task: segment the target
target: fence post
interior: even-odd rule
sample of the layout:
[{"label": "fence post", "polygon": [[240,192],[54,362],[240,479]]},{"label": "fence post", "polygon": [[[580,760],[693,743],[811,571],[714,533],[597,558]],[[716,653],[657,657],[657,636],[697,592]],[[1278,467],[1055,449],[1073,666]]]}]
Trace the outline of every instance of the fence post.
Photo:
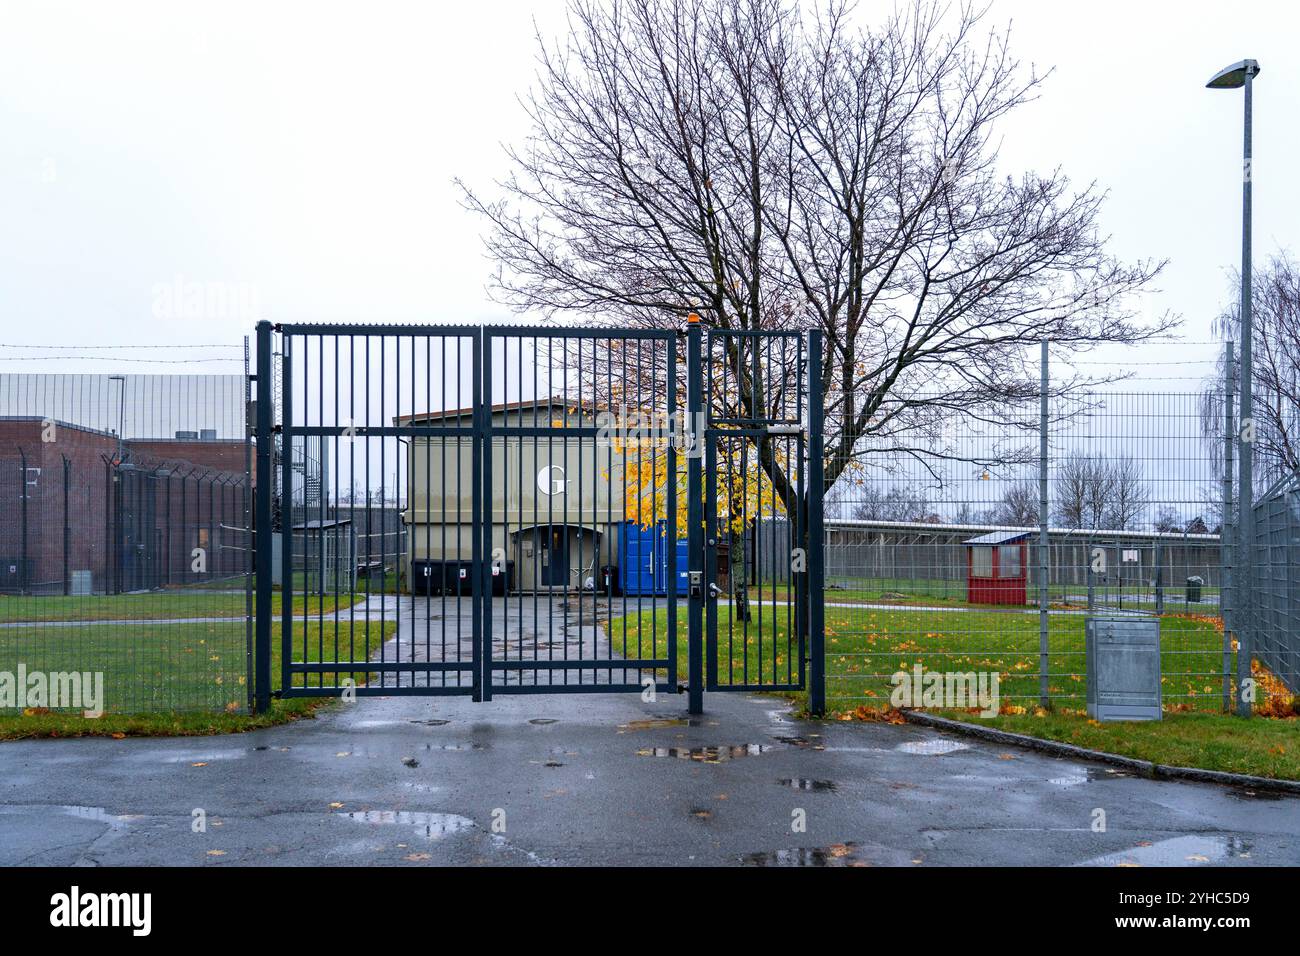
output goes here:
[{"label": "fence post", "polygon": [[688,713],[703,714],[703,594],[704,552],[702,465],[701,456],[705,440],[702,417],[704,407],[701,344],[702,332],[698,316],[691,314],[687,330],[687,420],[684,431],[688,460],[688,628]]},{"label": "fence post", "polygon": [[[1153,581],[1155,594],[1155,612],[1157,616],[1163,615],[1165,608],[1165,590],[1163,577],[1164,571],[1163,563],[1164,551],[1162,540],[1157,538],[1154,543],[1154,577]],[[1184,552],[1186,552],[1185,539],[1186,532],[1184,530]]]},{"label": "fence post", "polygon": [[21,504],[21,535],[19,581],[19,590],[20,594],[26,595],[28,591],[28,490],[27,476],[28,472],[25,450],[19,447],[21,474],[20,478]]},{"label": "fence post", "polygon": [[[272,553],[273,530],[272,525],[272,427],[271,324],[263,319],[256,327],[256,407],[255,436],[256,446],[254,535],[253,539],[255,568],[255,711],[260,714],[269,709],[271,696]],[[285,600],[290,601],[292,592],[286,580]]]},{"label": "fence post", "polygon": [[1039,615],[1039,704],[1045,708],[1050,705],[1048,672],[1049,668],[1049,570],[1048,555],[1049,535],[1048,516],[1049,498],[1048,494],[1049,416],[1049,357],[1048,342],[1045,338],[1041,343],[1040,374],[1040,398],[1039,513],[1039,582],[1038,593]]},{"label": "fence post", "polygon": [[1234,526],[1233,517],[1233,478],[1235,399],[1235,345],[1230,341],[1226,343],[1224,426],[1224,454],[1222,488],[1222,516],[1220,527],[1221,561],[1222,568],[1220,586],[1220,612],[1223,625],[1222,704],[1225,712],[1233,711],[1232,672],[1231,656],[1232,650],[1232,618],[1230,614],[1232,604],[1235,554],[1233,543]]},{"label": "fence post", "polygon": [[63,539],[62,543],[63,573],[63,592],[65,596],[70,594],[70,529],[69,518],[70,488],[70,461],[66,455],[62,455],[63,467]]},{"label": "fence post", "polygon": [[809,332],[808,391],[809,410],[808,475],[806,532],[807,536],[807,587],[810,667],[809,680],[809,711],[814,716],[824,716],[826,705],[824,634],[824,527],[823,523],[824,491],[824,408],[821,388],[822,368],[822,330],[814,329]]}]

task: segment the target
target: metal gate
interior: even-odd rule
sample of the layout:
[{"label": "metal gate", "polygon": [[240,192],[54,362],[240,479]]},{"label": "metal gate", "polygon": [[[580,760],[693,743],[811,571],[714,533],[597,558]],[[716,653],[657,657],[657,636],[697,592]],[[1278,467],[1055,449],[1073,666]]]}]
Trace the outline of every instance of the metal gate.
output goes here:
[{"label": "metal gate", "polygon": [[[801,335],[744,333],[739,353],[769,365],[758,380],[746,373],[747,396],[729,395],[725,363],[710,363],[707,389],[698,322],[685,332],[604,328],[291,325],[257,327],[256,698],[262,709],[272,696],[271,647],[279,648],[278,696],[462,694],[484,701],[498,694],[691,690],[690,709],[699,711],[703,686],[704,612],[709,615],[709,688],[801,689],[811,660],[816,685],[820,586],[820,439],[806,436],[820,412],[805,379],[816,367]],[[749,538],[767,533],[765,520],[786,518],[793,547],[808,552],[785,577],[752,574],[738,595],[758,612],[754,661],[746,656],[747,623],[729,637],[719,670],[719,533],[734,520],[750,523]],[[768,474],[790,475],[778,499],[765,499],[750,454]],[[716,498],[752,480],[754,506],[718,509]],[[777,409],[777,417],[730,415],[728,402],[740,409]],[[688,688],[678,682],[679,648],[688,651]],[[736,590],[721,603],[732,622]],[[710,336],[710,356],[725,340]],[[708,457],[707,493],[701,466]]]},{"label": "metal gate", "polygon": [[[807,665],[821,658],[821,641],[812,647],[812,634],[821,635],[822,556],[820,419],[813,427],[812,410],[820,417],[820,336],[799,333],[710,329],[706,348],[705,511],[707,610],[707,689],[711,691],[796,691],[808,686]],[[810,708],[820,711],[820,702],[810,701]]]}]

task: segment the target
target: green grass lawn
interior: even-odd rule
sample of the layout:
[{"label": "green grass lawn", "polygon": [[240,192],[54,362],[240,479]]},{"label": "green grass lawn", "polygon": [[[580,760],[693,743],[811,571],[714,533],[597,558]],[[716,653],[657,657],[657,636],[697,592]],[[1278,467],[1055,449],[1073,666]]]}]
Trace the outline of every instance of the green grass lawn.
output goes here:
[{"label": "green grass lawn", "polygon": [[[0,740],[32,736],[73,736],[89,734],[204,734],[249,730],[306,716],[323,702],[319,699],[275,701],[268,713],[252,717],[243,712],[247,699],[244,625],[242,621],[199,624],[94,625],[71,628],[0,628],[0,670],[15,672],[20,661],[31,671],[101,671],[104,675],[104,716],[94,719],[66,712],[0,715]],[[335,624],[307,623],[305,657],[302,622],[295,624],[295,660],[334,660]],[[362,646],[368,632],[372,649],[395,632],[397,622],[345,621],[338,623],[345,657],[349,627],[357,645]],[[280,625],[275,623],[272,636],[272,679],[274,688],[280,687]],[[354,678],[362,683],[367,675],[355,674]],[[327,685],[335,675],[326,675]]]},{"label": "green grass lawn", "polygon": [[[828,582],[824,597],[828,604],[884,604],[901,607],[918,606],[988,608],[1033,608],[1037,606],[1037,592],[1033,585],[1028,587],[1026,604],[1000,605],[971,604],[967,599],[965,579],[840,578]],[[1094,591],[1098,606],[1154,609],[1154,594],[1149,588],[1140,592],[1130,587],[1121,590],[1099,586]],[[1165,608],[1167,613],[1218,614],[1218,603],[1186,603],[1182,589],[1170,586],[1165,591]],[[1087,607],[1087,587],[1083,586],[1053,584],[1048,599],[1053,607]],[[767,602],[787,600],[786,584],[766,584],[760,589]],[[1207,598],[1218,593],[1218,588],[1205,587],[1202,592]],[[751,599],[758,600],[760,588],[750,587]]]},{"label": "green grass lawn", "polygon": [[[825,612],[828,710],[843,719],[875,717],[890,704],[891,674],[919,663],[924,670],[998,671],[1004,713],[992,719],[966,712],[938,711],[944,716],[1164,764],[1243,773],[1280,779],[1300,779],[1300,719],[1242,719],[1221,713],[1222,634],[1215,618],[1166,615],[1162,620],[1162,664],[1166,714],[1162,722],[1099,724],[1085,716],[1084,616],[1055,614],[1049,618],[1050,688],[1055,698],[1053,711],[1037,709],[1039,628],[1038,615],[989,611],[954,612],[829,607]],[[759,638],[757,606],[744,645],[735,638],[746,634],[728,606],[719,606],[719,672],[725,681],[729,655],[734,679],[742,678],[742,647],[754,662],[761,647],[784,673],[786,621],[783,607],[775,615],[769,603],[761,616],[764,637]],[[654,627],[648,614],[615,618],[606,626],[617,653],[626,638],[634,650],[638,634],[647,647],[655,634],[661,646],[666,636],[666,621],[661,609]],[[682,613],[677,628],[679,679],[686,673],[686,621]],[[805,702],[804,694],[793,694],[797,705]],[[732,633],[730,656],[725,640]]]},{"label": "green grass lawn", "polygon": [[[225,617],[243,619],[246,612],[245,595],[241,592],[189,591],[164,590],[130,594],[75,596],[53,595],[30,596],[0,595],[0,623],[131,620],[135,621],[166,620],[208,617]],[[363,592],[355,595],[294,595],[294,610],[296,615],[326,613],[344,609],[366,597]],[[272,596],[274,616],[282,611],[282,593],[276,590]]]},{"label": "green grass lawn", "polygon": [[1007,715],[986,719],[972,713],[943,711],[942,716],[1009,731],[1172,766],[1189,767],[1300,781],[1300,721],[1259,718],[1245,720],[1231,715],[1200,712],[1166,714],[1164,720],[1157,722],[1098,723],[1076,713],[1058,713]]},{"label": "green grass lawn", "polygon": [[[1003,702],[1036,703],[1038,695],[1039,619],[1035,614],[982,611],[955,612],[896,609],[827,607],[824,614],[828,707],[833,711],[851,710],[858,705],[886,705],[892,690],[891,675],[919,663],[924,670],[998,671]],[[1166,615],[1162,620],[1162,666],[1166,703],[1218,711],[1221,699],[1222,636],[1213,619]],[[791,672],[787,637],[791,623],[785,605],[751,604],[753,619],[747,624],[733,619],[734,608],[719,604],[719,679],[742,683],[761,674],[764,681],[783,683]],[[1061,706],[1082,705],[1085,692],[1084,615],[1053,614],[1049,618],[1049,689]],[[666,616],[660,608],[653,628],[649,612],[613,618],[606,627],[616,654],[625,646],[665,646]],[[684,670],[686,658],[686,615],[679,612],[677,624],[678,658]]]}]

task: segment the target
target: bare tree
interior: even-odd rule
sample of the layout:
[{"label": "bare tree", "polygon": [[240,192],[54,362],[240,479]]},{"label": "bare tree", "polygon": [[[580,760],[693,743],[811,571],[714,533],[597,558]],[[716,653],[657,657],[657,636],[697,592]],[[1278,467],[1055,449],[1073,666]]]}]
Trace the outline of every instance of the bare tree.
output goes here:
[{"label": "bare tree", "polygon": [[1059,522],[1070,528],[1094,530],[1128,530],[1136,526],[1146,512],[1149,500],[1149,491],[1141,465],[1129,456],[1107,459],[1102,457],[1075,454],[1066,458],[1059,466],[1053,485],[1054,514]]},{"label": "bare tree", "polygon": [[987,523],[1015,527],[1035,526],[1039,523],[1040,494],[1036,483],[1031,481],[1018,481],[1007,487],[997,505],[987,513]]},{"label": "bare tree", "polygon": [[1175,533],[1183,531],[1183,523],[1177,509],[1170,506],[1163,506],[1157,513],[1153,526],[1155,532],[1168,533]]},{"label": "bare tree", "polygon": [[[1103,195],[1091,185],[1077,190],[1060,170],[1010,177],[998,168],[998,125],[1005,116],[1037,96],[1043,78],[1020,67],[1003,32],[981,29],[983,11],[964,5],[952,12],[941,0],[917,0],[873,30],[859,26],[847,2],[829,0],[805,17],[794,0],[570,0],[570,35],[556,46],[542,40],[536,88],[524,99],[533,127],[527,140],[507,152],[514,168],[493,199],[463,185],[465,205],[485,217],[495,296],[518,310],[659,328],[675,326],[691,311],[718,329],[822,329],[827,488],[874,456],[953,457],[941,434],[957,420],[1000,420],[1006,403],[1034,396],[1038,383],[1025,367],[1028,347],[1044,338],[1082,350],[1103,342],[1133,342],[1170,329],[1170,318],[1141,325],[1129,305],[1131,294],[1149,286],[1161,263],[1123,264],[1108,254],[1098,217]],[[735,360],[742,408],[753,394],[794,388],[796,362],[762,368],[765,389],[750,389],[749,366]],[[757,454],[777,493],[791,500],[787,472],[760,441]]]},{"label": "bare tree", "polygon": [[[1281,251],[1270,258],[1266,266],[1252,273],[1252,317],[1253,321],[1252,370],[1256,494],[1283,477],[1300,473],[1300,266],[1290,254]],[[1220,356],[1214,379],[1208,383],[1202,394],[1202,430],[1211,448],[1217,476],[1222,476],[1223,455],[1225,358]],[[1240,342],[1240,303],[1234,300],[1216,319],[1216,331],[1227,340]],[[1208,499],[1216,513],[1221,510],[1221,495],[1213,488]],[[1240,273],[1231,274],[1230,280],[1234,291],[1240,288]]]},{"label": "bare tree", "polygon": [[1110,528],[1118,530],[1130,530],[1139,525],[1148,508],[1150,493],[1142,465],[1126,454],[1110,460],[1107,465],[1110,477],[1110,499],[1106,506],[1105,519]]},{"label": "bare tree", "polygon": [[896,486],[886,488],[874,483],[864,483],[854,494],[851,505],[851,517],[856,520],[873,520],[907,522],[939,523],[940,519],[925,491],[914,491],[906,487]]},{"label": "bare tree", "polygon": [[1095,530],[1104,527],[1107,505],[1111,492],[1109,469],[1102,460],[1084,455],[1071,455],[1060,464],[1054,483],[1052,499],[1056,518],[1066,527]]}]

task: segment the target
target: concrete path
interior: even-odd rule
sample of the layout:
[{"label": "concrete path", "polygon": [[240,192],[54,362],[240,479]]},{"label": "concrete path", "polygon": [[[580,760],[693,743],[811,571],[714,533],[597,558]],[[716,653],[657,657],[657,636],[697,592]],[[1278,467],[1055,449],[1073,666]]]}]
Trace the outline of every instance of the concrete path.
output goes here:
[{"label": "concrete path", "polygon": [[[0,743],[0,865],[456,864],[737,865],[1167,864],[1189,866],[1300,865],[1300,800],[1215,787],[1134,778],[1091,764],[1000,748],[911,726],[793,721],[780,701],[745,695],[708,695],[706,716],[687,721],[682,697],[583,694],[560,696],[503,695],[480,705],[463,698],[370,698],[333,707],[318,719],[249,734],[217,738],[40,740]],[[1103,811],[1106,831],[1093,830]]]}]

